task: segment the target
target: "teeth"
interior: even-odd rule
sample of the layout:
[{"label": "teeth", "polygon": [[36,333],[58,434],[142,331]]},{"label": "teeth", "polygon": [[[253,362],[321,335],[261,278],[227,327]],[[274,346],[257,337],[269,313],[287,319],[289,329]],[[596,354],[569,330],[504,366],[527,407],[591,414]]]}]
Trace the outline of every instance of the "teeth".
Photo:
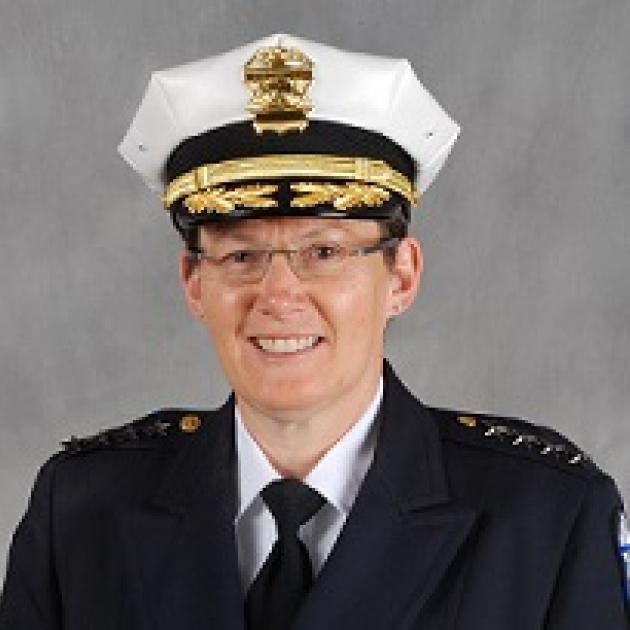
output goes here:
[{"label": "teeth", "polygon": [[296,352],[313,346],[318,340],[318,336],[306,336],[308,337],[277,339],[256,338],[256,342],[258,346],[267,352],[278,353],[287,353]]}]

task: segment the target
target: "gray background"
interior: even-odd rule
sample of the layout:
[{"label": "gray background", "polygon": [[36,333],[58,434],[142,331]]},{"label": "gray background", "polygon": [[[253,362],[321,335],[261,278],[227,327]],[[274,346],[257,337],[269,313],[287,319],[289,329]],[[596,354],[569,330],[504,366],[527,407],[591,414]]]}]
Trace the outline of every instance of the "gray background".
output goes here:
[{"label": "gray background", "polygon": [[152,71],[217,53],[273,32],[288,32],[351,49],[409,58],[425,84],[464,129],[449,162],[428,193],[412,224],[425,250],[425,274],[417,305],[388,331],[387,352],[410,387],[427,403],[524,417],[554,427],[570,436],[616,478],[624,497],[630,498],[628,411],[630,407],[630,261],[628,203],[630,196],[630,3],[625,0],[415,0],[313,1],[191,0],[0,0],[0,353],[0,553],[4,559],[9,538],[24,509],[37,467],[72,433],[82,435],[128,421],[159,406],[219,404],[229,391],[204,334],[187,316],[175,273],[179,242],[159,204],[115,153]]}]

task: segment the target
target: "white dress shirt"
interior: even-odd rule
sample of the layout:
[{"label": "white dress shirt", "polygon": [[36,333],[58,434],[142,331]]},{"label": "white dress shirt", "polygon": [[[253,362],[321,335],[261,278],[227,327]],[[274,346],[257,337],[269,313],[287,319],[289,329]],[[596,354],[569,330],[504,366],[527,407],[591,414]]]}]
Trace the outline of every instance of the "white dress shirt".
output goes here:
[{"label": "white dress shirt", "polygon": [[[315,577],[318,574],[340,533],[357,495],[362,482],[373,459],[378,430],[375,420],[383,395],[383,380],[381,376],[375,396],[367,409],[360,418],[320,460],[303,482],[319,492],[328,502],[308,521],[302,525],[298,533],[309,553]],[[235,521],[235,530],[242,589],[246,592],[266,559],[277,537],[275,520],[259,494],[266,484],[282,477],[274,468],[246,428],[236,405],[235,410],[235,424],[238,474],[238,509]]]}]

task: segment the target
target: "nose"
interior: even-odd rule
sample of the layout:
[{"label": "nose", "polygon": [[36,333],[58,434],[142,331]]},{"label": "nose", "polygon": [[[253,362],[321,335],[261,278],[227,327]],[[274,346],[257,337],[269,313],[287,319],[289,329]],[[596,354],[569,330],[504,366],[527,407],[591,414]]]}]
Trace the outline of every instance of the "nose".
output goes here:
[{"label": "nose", "polygon": [[294,273],[289,262],[288,255],[283,253],[274,253],[271,257],[267,270],[260,282],[257,301],[259,310],[277,318],[283,318],[288,315],[303,310],[305,299],[303,282]]}]

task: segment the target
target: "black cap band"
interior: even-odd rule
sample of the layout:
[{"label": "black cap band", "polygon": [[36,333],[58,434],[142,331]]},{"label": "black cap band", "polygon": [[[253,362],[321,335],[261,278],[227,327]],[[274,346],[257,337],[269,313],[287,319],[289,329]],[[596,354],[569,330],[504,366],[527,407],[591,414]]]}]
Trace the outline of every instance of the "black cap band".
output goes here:
[{"label": "black cap band", "polygon": [[414,160],[402,147],[382,134],[354,126],[325,121],[311,120],[307,128],[302,132],[279,134],[265,133],[257,135],[250,120],[226,125],[186,139],[173,150],[166,163],[165,180],[170,182],[177,177],[202,165],[242,157],[251,157],[264,155],[301,154],[342,155],[352,157],[362,157],[382,160],[414,182],[416,170]]},{"label": "black cap band", "polygon": [[[411,182],[415,181],[416,168],[414,161],[404,149],[382,134],[349,125],[324,121],[311,120],[305,131],[280,134],[268,133],[256,134],[250,121],[229,124],[186,139],[172,152],[166,164],[165,178],[168,183],[204,165],[221,163],[227,160],[288,155],[343,156],[347,158],[359,158],[383,162]],[[169,206],[175,226],[181,231],[204,223],[247,218],[261,218],[273,216],[314,216],[369,219],[386,219],[395,215],[409,221],[410,201],[391,189],[376,203],[361,202],[348,210],[327,200],[297,207],[292,201],[292,187],[298,182],[290,177],[256,178],[256,185],[275,184],[274,207],[265,207],[240,203],[227,212],[191,212],[184,199],[179,198]],[[322,178],[317,183],[333,184],[333,179]],[[334,185],[357,185],[335,180]],[[247,185],[253,182],[242,182]]]}]

